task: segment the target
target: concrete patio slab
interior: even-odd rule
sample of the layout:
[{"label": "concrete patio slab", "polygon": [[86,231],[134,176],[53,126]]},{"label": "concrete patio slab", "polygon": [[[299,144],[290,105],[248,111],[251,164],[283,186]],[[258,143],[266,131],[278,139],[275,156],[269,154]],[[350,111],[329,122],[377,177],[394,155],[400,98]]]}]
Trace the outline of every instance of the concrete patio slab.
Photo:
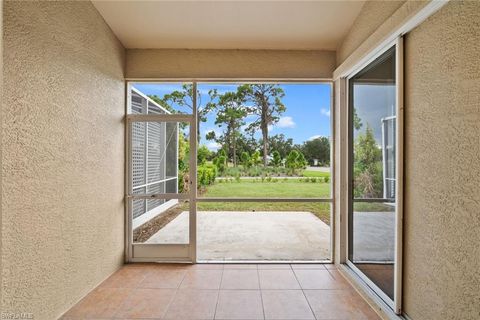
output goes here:
[{"label": "concrete patio slab", "polygon": [[[198,260],[323,260],[330,259],[330,227],[315,216],[309,212],[203,212],[198,212],[197,220],[198,224],[197,236],[198,240],[197,247]],[[188,239],[188,212],[183,212],[175,219],[151,237],[146,243],[186,243]]]},{"label": "concrete patio slab", "polygon": [[395,238],[395,212],[354,212],[354,256],[354,261],[359,262],[388,262],[394,260],[395,248],[394,244]]},{"label": "concrete patio slab", "polygon": [[[325,260],[330,259],[330,227],[310,212],[240,212],[234,211],[228,212],[200,211],[197,217],[198,226],[197,235],[198,239],[197,248],[198,260]],[[356,212],[354,216],[354,261],[363,262],[381,262],[392,261],[394,257],[394,231],[395,221],[393,212]],[[188,212],[183,212],[145,242],[161,244],[172,243],[188,243]]]}]

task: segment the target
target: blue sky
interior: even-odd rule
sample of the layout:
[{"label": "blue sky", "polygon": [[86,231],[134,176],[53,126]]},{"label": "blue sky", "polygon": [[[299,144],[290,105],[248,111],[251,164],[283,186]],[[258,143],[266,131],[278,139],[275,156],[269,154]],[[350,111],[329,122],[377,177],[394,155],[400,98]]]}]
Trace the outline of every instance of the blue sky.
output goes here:
[{"label": "blue sky", "polygon": [[[286,111],[282,115],[279,122],[270,129],[270,135],[283,133],[288,138],[292,138],[294,142],[299,144],[316,136],[331,136],[330,124],[331,86],[328,84],[280,84],[280,87],[285,91],[285,96],[282,100],[286,107]],[[155,83],[134,83],[134,87],[148,95],[155,94],[161,97],[170,92],[181,89],[181,84],[169,83],[165,84]],[[218,133],[222,133],[222,129],[215,125],[215,112],[211,112],[207,117],[207,122],[201,124],[200,129],[201,143],[207,145],[212,151],[216,149],[215,142],[205,140],[205,134],[209,131],[214,130]],[[237,84],[225,84],[199,83],[198,88],[202,96],[201,103],[204,104],[208,101],[208,90],[215,88],[221,93],[236,90]],[[250,116],[245,119],[247,124],[255,120],[255,117]],[[181,111],[188,112],[189,110],[181,109],[177,107]],[[256,137],[260,138],[260,133],[257,133]]]},{"label": "blue sky", "polygon": [[356,136],[361,133],[364,133],[367,125],[372,128],[376,141],[380,146],[382,143],[382,118],[390,117],[395,114],[395,85],[385,85],[365,84],[359,83],[361,84],[355,84],[353,89],[354,99],[354,106],[356,109],[358,117],[361,119],[362,127],[355,135]]}]

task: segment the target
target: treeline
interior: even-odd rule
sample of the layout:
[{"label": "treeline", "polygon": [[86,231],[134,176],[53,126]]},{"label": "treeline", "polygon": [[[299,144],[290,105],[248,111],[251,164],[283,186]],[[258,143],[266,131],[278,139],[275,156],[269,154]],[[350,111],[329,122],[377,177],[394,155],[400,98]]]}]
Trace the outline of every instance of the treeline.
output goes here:
[{"label": "treeline", "polygon": [[[317,161],[321,165],[329,165],[330,159],[330,143],[328,138],[321,137],[307,141],[300,145],[294,145],[293,140],[286,138],[283,134],[271,135],[270,130],[280,119],[286,108],[282,100],[285,94],[282,88],[276,84],[245,84],[237,87],[235,91],[220,93],[215,89],[208,91],[208,102],[202,101],[202,96],[197,89],[198,130],[199,142],[201,138],[216,142],[220,147],[217,153],[209,153],[205,151],[208,160],[213,160],[220,152],[224,153],[227,161],[235,167],[242,162],[242,154],[247,154],[252,157],[259,152],[263,166],[272,165],[271,160],[277,152],[283,162],[279,165],[285,165],[288,157],[294,150],[304,158],[306,163],[312,165]],[[154,100],[172,112],[176,112],[174,106],[185,108],[193,110],[193,85],[184,83],[181,90],[166,94],[161,98],[157,96],[149,96]],[[207,115],[211,112],[215,112],[215,124],[222,132],[209,131],[205,137],[200,137],[200,123],[207,121]],[[258,131],[261,137],[257,140],[255,136]],[[246,122],[247,117],[253,121]],[[290,157],[294,157],[294,152]]]}]

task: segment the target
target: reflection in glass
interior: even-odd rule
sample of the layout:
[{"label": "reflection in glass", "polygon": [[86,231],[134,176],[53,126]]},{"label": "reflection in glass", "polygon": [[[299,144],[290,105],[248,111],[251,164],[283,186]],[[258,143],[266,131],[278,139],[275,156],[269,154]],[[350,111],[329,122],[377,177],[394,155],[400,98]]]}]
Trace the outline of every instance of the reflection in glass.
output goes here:
[{"label": "reflection in glass", "polygon": [[365,275],[389,297],[393,300],[394,284],[395,242],[395,176],[396,162],[395,158],[396,148],[396,103],[395,50],[392,48],[349,80],[350,92],[350,131],[351,141],[350,150],[351,156],[350,173],[353,178],[350,193],[352,199],[349,214],[349,259]]}]

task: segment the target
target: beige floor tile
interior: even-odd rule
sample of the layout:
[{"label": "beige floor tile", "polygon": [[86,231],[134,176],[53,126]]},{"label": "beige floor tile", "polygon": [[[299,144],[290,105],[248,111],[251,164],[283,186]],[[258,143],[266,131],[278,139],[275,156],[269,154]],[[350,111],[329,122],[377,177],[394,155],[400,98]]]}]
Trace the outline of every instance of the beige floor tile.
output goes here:
[{"label": "beige floor tile", "polygon": [[337,268],[337,266],[336,265],[332,263],[333,264],[326,264],[324,265],[327,270],[336,270]]},{"label": "beige floor tile", "polygon": [[291,266],[293,270],[302,269],[318,269],[325,270],[326,268],[324,264],[291,264]]},{"label": "beige floor tile", "polygon": [[265,319],[285,319],[283,320],[292,319],[299,320],[314,319],[314,316],[302,291],[303,290],[263,290],[262,293],[263,306],[264,306]]},{"label": "beige floor tile", "polygon": [[258,270],[253,270],[234,269],[230,270],[224,270],[221,283],[221,289],[254,289],[252,290],[260,289],[259,285]]},{"label": "beige floor tile", "polygon": [[199,264],[194,264],[189,266],[188,269],[192,269],[207,270],[223,270],[224,268],[224,264],[204,263],[197,263]]},{"label": "beige floor tile", "polygon": [[290,264],[258,264],[258,268],[259,270],[282,269],[291,269],[291,268]]},{"label": "beige floor tile", "polygon": [[186,290],[179,289],[177,292],[173,300],[168,308],[164,319],[172,320],[193,319],[212,319],[214,318],[218,295],[219,290],[204,290],[184,289]]},{"label": "beige floor tile", "polygon": [[296,276],[299,282],[302,289],[345,289],[349,287],[345,282],[340,280],[338,281],[331,275],[329,271],[325,270],[305,269],[301,269],[299,270],[294,270]]},{"label": "beige floor tile", "polygon": [[130,292],[130,289],[124,288],[97,288],[89,294],[66,313],[63,317],[63,319],[80,319],[103,318],[110,318],[114,316],[120,306],[127,298]]},{"label": "beige floor tile", "polygon": [[219,289],[222,276],[223,270],[188,270],[180,286],[181,289],[188,289],[186,288],[195,289]]},{"label": "beige floor tile", "polygon": [[261,289],[300,289],[300,286],[292,270],[288,270],[258,270]]},{"label": "beige floor tile", "polygon": [[230,269],[256,269],[258,268],[257,264],[225,264],[224,268],[225,270]]},{"label": "beige floor tile", "polygon": [[376,313],[370,307],[355,291],[351,290],[304,290],[305,294],[313,311],[314,311],[316,319],[344,319],[361,320],[380,319]]},{"label": "beige floor tile", "polygon": [[122,304],[115,317],[119,318],[142,319],[158,319],[163,317],[167,309],[175,294],[176,289],[133,289],[128,297]]},{"label": "beige floor tile", "polygon": [[103,282],[99,287],[110,288],[134,288],[138,287],[139,283],[143,281],[148,271],[148,269],[140,267],[123,267]]},{"label": "beige floor tile", "polygon": [[260,290],[220,290],[215,317],[215,319],[229,320],[230,319],[240,319],[244,320],[253,319],[264,319],[263,314],[263,308]]},{"label": "beige floor tile", "polygon": [[179,287],[187,272],[187,270],[183,269],[178,269],[161,269],[149,270],[146,275],[144,279],[139,283],[138,288],[177,288]]},{"label": "beige floor tile", "polygon": [[329,269],[329,273],[333,276],[336,281],[342,284],[345,288],[349,288],[353,289],[353,287],[351,285],[345,278],[341,273],[341,272],[337,270]]}]

